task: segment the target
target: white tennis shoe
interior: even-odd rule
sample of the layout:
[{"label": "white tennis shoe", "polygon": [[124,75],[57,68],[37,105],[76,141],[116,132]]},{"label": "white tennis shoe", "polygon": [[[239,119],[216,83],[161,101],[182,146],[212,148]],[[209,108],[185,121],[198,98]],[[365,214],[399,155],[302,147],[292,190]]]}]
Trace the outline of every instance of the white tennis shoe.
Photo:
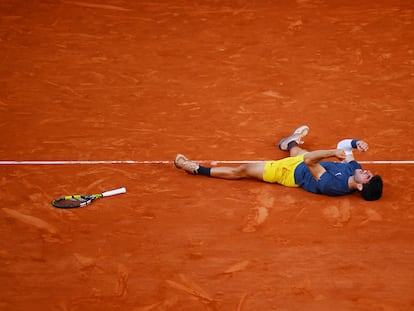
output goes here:
[{"label": "white tennis shoe", "polygon": [[176,158],[174,161],[174,165],[179,169],[183,169],[188,173],[192,174],[196,174],[199,168],[199,165],[196,163],[192,161],[191,161],[183,155],[181,154],[177,154]]},{"label": "white tennis shoe", "polygon": [[309,131],[309,127],[305,125],[302,125],[294,130],[291,135],[287,137],[280,140],[279,144],[279,148],[282,150],[287,151],[288,149],[288,144],[293,141],[295,141],[299,144],[303,144],[302,138],[306,136],[307,135]]}]

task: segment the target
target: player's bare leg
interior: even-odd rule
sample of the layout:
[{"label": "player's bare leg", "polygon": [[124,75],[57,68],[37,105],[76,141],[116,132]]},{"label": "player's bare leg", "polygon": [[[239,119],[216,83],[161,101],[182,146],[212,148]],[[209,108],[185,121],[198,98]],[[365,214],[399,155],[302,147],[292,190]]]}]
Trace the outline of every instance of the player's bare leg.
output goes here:
[{"label": "player's bare leg", "polygon": [[178,154],[174,162],[175,166],[180,169],[182,169],[191,174],[198,175],[198,174],[217,178],[234,180],[239,179],[249,178],[263,180],[263,174],[265,162],[263,161],[252,163],[243,164],[236,167],[205,167],[200,165],[195,162],[188,159],[182,154]]},{"label": "player's bare leg", "polygon": [[256,179],[263,180],[263,174],[265,162],[258,162],[256,163],[251,163],[243,164],[239,166],[235,167],[215,167],[211,168],[210,175],[211,177],[215,177],[225,179],[237,179],[252,178]]},{"label": "player's bare leg", "polygon": [[305,149],[304,149],[299,146],[293,146],[289,151],[291,157],[297,156],[303,154],[307,153],[309,151]]}]

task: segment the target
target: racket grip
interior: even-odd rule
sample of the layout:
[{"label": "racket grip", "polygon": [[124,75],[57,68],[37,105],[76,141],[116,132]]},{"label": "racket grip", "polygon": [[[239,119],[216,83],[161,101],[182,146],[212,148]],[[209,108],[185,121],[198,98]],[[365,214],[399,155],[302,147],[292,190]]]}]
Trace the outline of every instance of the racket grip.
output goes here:
[{"label": "racket grip", "polygon": [[126,192],[126,188],[125,187],[121,187],[123,188],[120,188],[108,191],[102,193],[102,196],[105,197],[114,195],[121,194]]}]

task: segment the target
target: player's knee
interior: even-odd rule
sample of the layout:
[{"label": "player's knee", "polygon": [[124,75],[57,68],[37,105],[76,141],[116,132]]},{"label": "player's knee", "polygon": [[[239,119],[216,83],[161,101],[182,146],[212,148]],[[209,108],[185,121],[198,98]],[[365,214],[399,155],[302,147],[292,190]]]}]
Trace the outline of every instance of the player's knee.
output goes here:
[{"label": "player's knee", "polygon": [[235,168],[235,175],[236,175],[240,178],[247,178],[248,176],[248,166],[247,164],[243,164]]}]

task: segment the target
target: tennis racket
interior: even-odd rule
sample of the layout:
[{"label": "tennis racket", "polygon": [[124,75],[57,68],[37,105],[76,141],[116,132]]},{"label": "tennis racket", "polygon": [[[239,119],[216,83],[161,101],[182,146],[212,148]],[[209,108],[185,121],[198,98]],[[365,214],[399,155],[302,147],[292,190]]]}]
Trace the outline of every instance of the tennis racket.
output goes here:
[{"label": "tennis racket", "polygon": [[95,200],[101,198],[121,194],[126,192],[126,187],[116,189],[97,194],[87,195],[73,195],[61,197],[54,200],[51,203],[54,207],[59,208],[76,208],[83,207],[91,203]]}]

